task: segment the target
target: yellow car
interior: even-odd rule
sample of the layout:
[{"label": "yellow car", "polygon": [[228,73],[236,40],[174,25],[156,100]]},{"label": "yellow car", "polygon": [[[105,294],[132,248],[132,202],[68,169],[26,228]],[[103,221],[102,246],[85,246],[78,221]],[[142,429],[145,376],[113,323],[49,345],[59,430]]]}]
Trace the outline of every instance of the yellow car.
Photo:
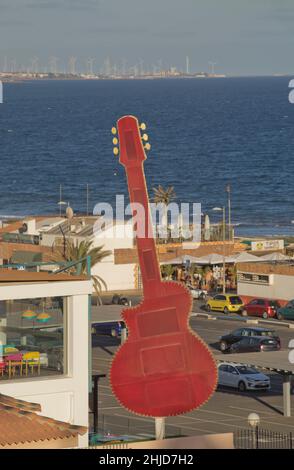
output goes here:
[{"label": "yellow car", "polygon": [[223,294],[217,294],[212,298],[207,301],[206,306],[207,311],[215,310],[224,312],[226,314],[230,312],[241,312],[244,306],[244,304],[242,300],[239,296],[235,295]]}]

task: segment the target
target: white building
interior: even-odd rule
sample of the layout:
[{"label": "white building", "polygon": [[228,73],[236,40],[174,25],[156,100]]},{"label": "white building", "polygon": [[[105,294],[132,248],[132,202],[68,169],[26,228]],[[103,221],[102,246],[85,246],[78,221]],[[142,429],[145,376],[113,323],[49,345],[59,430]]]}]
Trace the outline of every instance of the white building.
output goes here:
[{"label": "white building", "polygon": [[107,286],[107,290],[112,291],[127,290],[136,288],[136,263],[119,264],[115,263],[115,250],[120,249],[134,249],[134,239],[132,227],[129,223],[122,221],[116,221],[113,226],[108,226],[104,229],[97,225],[98,217],[76,217],[69,222],[63,218],[49,218],[38,224],[34,229],[34,233],[37,228],[41,237],[40,244],[50,247],[58,247],[62,248],[69,238],[80,242],[84,240],[93,241],[93,247],[103,246],[103,250],[108,250],[112,253],[92,268],[92,274],[99,276],[104,280]]},{"label": "white building", "polygon": [[[88,426],[88,333],[88,302],[92,287],[91,281],[84,276],[71,276],[67,274],[52,274],[22,271],[2,270],[0,274],[0,393],[9,396],[41,405],[42,415],[58,420],[82,426]],[[79,437],[79,446],[86,447],[88,438],[87,434]]]},{"label": "white building", "polygon": [[247,301],[257,297],[262,298],[275,299],[281,301],[282,303],[294,299],[294,266],[287,264],[251,263],[242,263],[237,266],[237,287],[238,295],[242,296]]}]

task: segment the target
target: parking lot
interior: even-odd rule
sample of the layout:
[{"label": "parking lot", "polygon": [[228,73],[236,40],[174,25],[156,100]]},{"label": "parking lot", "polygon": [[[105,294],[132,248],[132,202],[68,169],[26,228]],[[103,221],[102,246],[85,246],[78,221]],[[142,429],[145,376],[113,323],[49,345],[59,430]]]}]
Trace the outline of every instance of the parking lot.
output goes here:
[{"label": "parking lot", "polygon": [[[270,373],[271,385],[271,391],[258,391],[241,393],[233,389],[218,388],[213,397],[202,408],[184,415],[167,419],[167,427],[168,435],[194,435],[208,433],[229,432],[246,427],[248,414],[253,411],[260,415],[262,427],[282,432],[294,431],[294,417],[286,418],[282,415],[283,410],[282,393],[282,377],[275,373]],[[99,380],[99,424],[100,430],[117,434],[132,434],[147,437],[154,436],[154,423],[152,419],[133,415],[119,405],[112,393],[108,378]],[[210,320],[193,315],[190,322],[193,330],[203,338],[210,346],[216,357],[224,357],[217,347],[219,336],[241,326],[238,319],[224,319]],[[94,336],[93,341],[93,373],[103,373],[108,374],[113,356],[120,343],[119,339],[103,336]],[[283,349],[287,349],[289,340],[294,338],[294,331],[278,325],[268,325],[275,329],[281,338]],[[193,309],[194,313],[201,312],[196,302]],[[213,315],[223,318],[222,314],[216,313]],[[294,403],[292,403],[292,414],[294,414]],[[229,354],[226,358],[229,362]]]}]

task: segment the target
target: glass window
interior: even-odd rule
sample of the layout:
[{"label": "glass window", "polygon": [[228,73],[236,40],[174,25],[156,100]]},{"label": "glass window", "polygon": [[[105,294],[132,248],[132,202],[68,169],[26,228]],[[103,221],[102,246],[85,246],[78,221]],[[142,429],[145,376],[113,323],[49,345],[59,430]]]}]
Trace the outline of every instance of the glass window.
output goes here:
[{"label": "glass window", "polygon": [[238,366],[236,367],[240,374],[244,375],[249,374],[257,374],[258,372],[257,370],[252,367],[242,366]]},{"label": "glass window", "polygon": [[241,335],[244,336],[249,336],[250,335],[250,331],[245,329],[244,328],[241,332]]},{"label": "glass window", "polygon": [[5,301],[0,301],[0,381],[20,379],[26,379],[30,377],[61,375],[66,372],[65,349],[65,343],[66,299],[61,297],[56,297],[52,298],[41,298]]},{"label": "glass window", "polygon": [[237,375],[238,373],[236,369],[234,369],[236,368],[232,366],[228,366],[228,372],[232,374]]},{"label": "glass window", "polygon": [[265,300],[261,299],[258,299],[258,305],[264,306],[265,304]]},{"label": "glass window", "polygon": [[242,304],[242,301],[240,297],[238,296],[232,296],[228,299],[230,300],[230,304],[235,305]]}]

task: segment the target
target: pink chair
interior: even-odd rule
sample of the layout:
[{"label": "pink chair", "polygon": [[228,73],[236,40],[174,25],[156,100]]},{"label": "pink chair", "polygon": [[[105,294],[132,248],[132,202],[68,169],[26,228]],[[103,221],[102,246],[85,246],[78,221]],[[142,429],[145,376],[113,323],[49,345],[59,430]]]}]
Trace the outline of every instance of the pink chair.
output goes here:
[{"label": "pink chair", "polygon": [[2,378],[3,376],[5,371],[6,365],[4,361],[0,361],[0,371]]},{"label": "pink chair", "polygon": [[5,362],[7,366],[8,364],[8,370],[9,378],[11,378],[11,374],[13,376],[15,376],[17,366],[18,368],[19,366],[20,376],[22,376],[22,370],[23,362],[22,357],[23,357],[22,353],[18,353],[16,354],[10,354],[5,357]]}]

